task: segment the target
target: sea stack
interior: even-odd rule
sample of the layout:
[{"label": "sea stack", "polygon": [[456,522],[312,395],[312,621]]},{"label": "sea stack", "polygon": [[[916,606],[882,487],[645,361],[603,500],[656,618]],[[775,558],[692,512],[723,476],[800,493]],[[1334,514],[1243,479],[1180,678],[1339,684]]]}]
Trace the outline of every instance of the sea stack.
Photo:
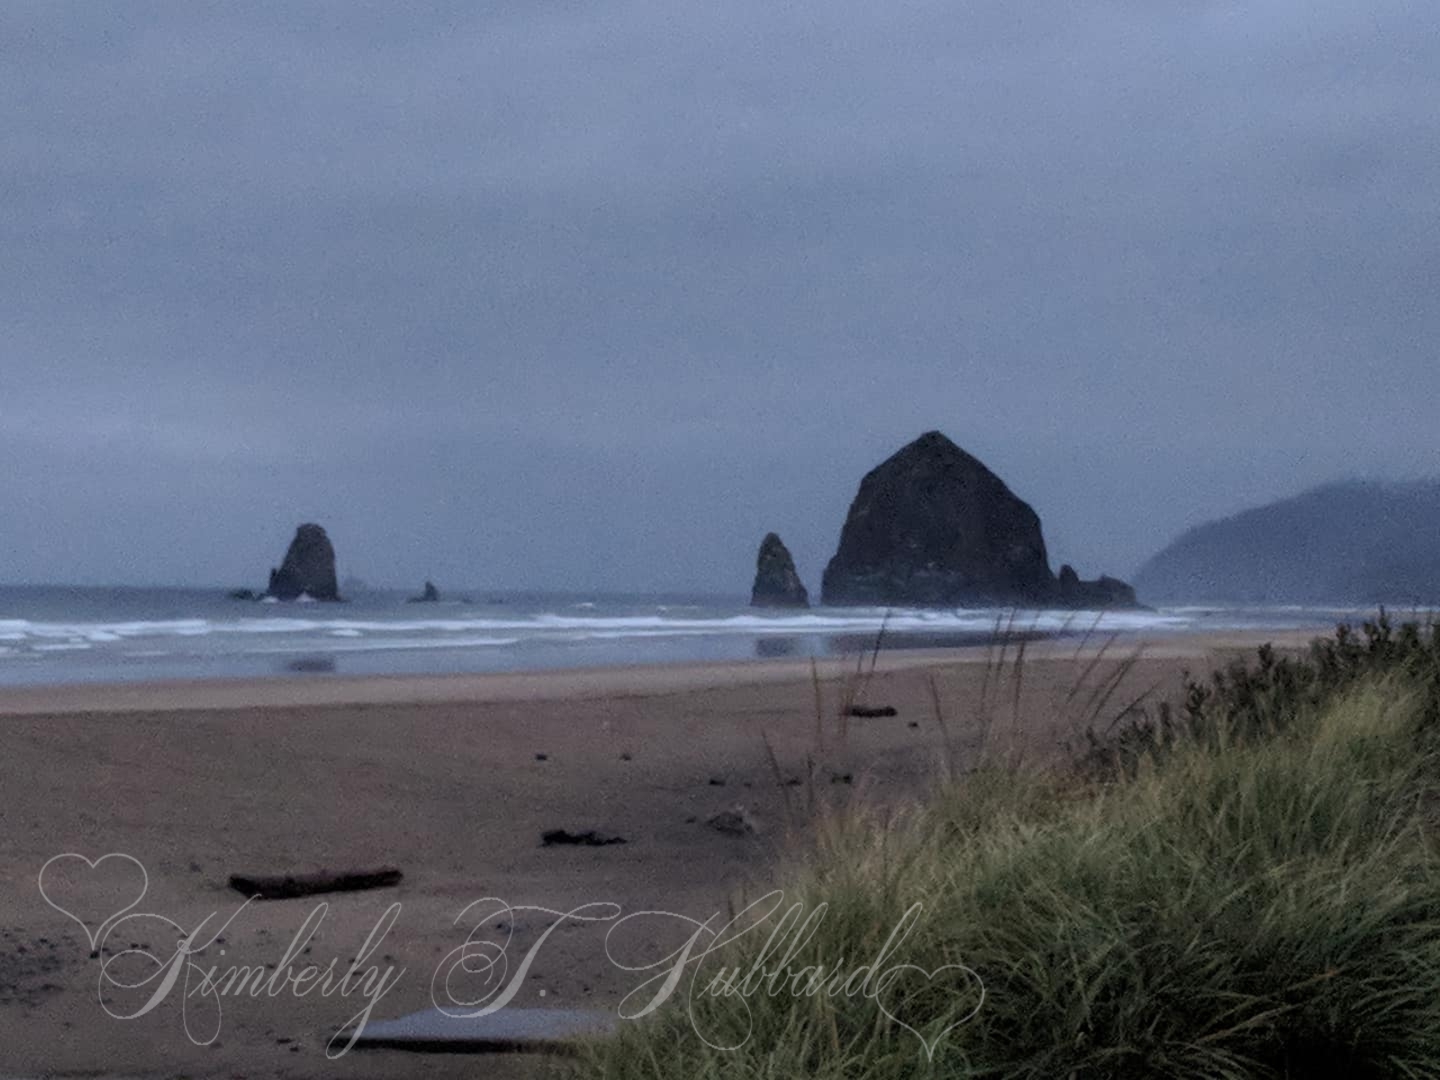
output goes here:
[{"label": "sea stack", "polygon": [[336,601],[340,599],[337,583],[334,549],[324,529],[316,524],[309,523],[299,526],[279,569],[272,569],[266,595],[281,600],[293,600],[305,595],[315,600]]},{"label": "sea stack", "polygon": [[758,552],[756,573],[752,589],[751,607],[776,607],[805,608],[809,606],[808,592],[800,579],[790,552],[777,534],[772,532],[764,537]]},{"label": "sea stack", "polygon": [[412,603],[432,603],[440,601],[441,596],[437,586],[431,580],[426,580],[421,594],[408,598],[407,602]]},{"label": "sea stack", "polygon": [[1059,581],[1051,571],[1038,514],[991,470],[938,431],[930,431],[900,450],[864,476],[845,521],[837,551],[825,570],[822,587],[823,602],[830,605],[902,605],[932,607],[1135,607],[1134,590],[1111,577],[1085,583],[1069,567]]},{"label": "sea stack", "polygon": [[1072,567],[1067,564],[1062,566],[1057,583],[1058,597],[1054,606],[1079,609],[1136,608],[1140,606],[1134,588],[1124,581],[1105,575],[1094,581],[1081,580]]}]

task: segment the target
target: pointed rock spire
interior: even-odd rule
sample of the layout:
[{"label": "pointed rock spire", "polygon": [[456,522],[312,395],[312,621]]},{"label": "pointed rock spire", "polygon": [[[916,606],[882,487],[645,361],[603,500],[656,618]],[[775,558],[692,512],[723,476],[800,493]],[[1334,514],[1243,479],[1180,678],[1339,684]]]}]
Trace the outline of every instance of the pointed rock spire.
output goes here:
[{"label": "pointed rock spire", "polygon": [[809,607],[808,593],[800,579],[790,552],[777,534],[772,532],[765,536],[759,548],[756,573],[752,590],[751,605],[757,607]]}]

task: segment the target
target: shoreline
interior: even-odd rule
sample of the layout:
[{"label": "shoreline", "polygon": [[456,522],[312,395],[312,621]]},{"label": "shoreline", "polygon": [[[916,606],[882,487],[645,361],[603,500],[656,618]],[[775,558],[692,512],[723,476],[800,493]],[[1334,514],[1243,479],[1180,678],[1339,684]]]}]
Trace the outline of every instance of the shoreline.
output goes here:
[{"label": "shoreline", "polygon": [[[473,673],[310,675],[27,684],[0,686],[0,718],[51,715],[105,715],[271,708],[431,705],[536,701],[593,697],[641,697],[810,679],[813,664],[823,681],[846,676],[867,651],[841,656],[669,662]],[[1197,659],[1251,652],[1268,642],[1283,650],[1304,648],[1324,631],[1298,629],[1278,631],[1246,630],[1119,634],[1111,647],[1117,657],[1140,649],[1146,659]],[[989,662],[999,654],[996,643],[935,648],[881,649],[887,671]],[[1070,635],[1025,642],[1027,660],[1086,659],[1100,653],[1110,635],[1098,635],[1080,644]]]}]

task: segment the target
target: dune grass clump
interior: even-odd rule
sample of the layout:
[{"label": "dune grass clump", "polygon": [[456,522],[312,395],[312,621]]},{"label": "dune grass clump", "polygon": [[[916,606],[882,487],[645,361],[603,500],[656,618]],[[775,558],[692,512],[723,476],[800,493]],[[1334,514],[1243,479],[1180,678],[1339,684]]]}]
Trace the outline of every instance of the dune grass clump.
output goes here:
[{"label": "dune grass clump", "polygon": [[1237,661],[1205,678],[1187,677],[1179,707],[1161,701],[1153,711],[1136,704],[1120,714],[1103,730],[1092,722],[1085,733],[1082,766],[1101,772],[1133,770],[1141,760],[1162,756],[1175,746],[1270,738],[1282,732],[1343,692],[1367,679],[1389,676],[1406,679],[1421,691],[1421,722],[1426,726],[1440,725],[1440,626],[1407,622],[1396,628],[1382,608],[1376,619],[1364,622],[1358,634],[1342,623],[1332,637],[1315,639],[1306,655],[1282,656],[1269,646],[1260,647],[1255,664]]},{"label": "dune grass clump", "polygon": [[[1138,751],[1119,778],[1067,777],[992,768],[945,786],[934,798],[894,816],[856,807],[825,821],[815,854],[794,871],[768,923],[774,928],[793,904],[798,912],[777,947],[762,928],[718,948],[654,1015],[630,1025],[584,1063],[592,1074],[617,1077],[892,1078],[917,1076],[1063,1078],[1440,1077],[1440,856],[1430,832],[1440,792],[1440,759],[1432,719],[1436,695],[1424,661],[1434,640],[1404,632],[1314,652],[1287,699],[1270,689],[1294,675],[1261,668],[1244,691],[1219,690],[1196,710],[1213,710],[1192,739],[1177,729],[1158,752]],[[871,993],[806,993],[795,972],[853,971],[876,959],[894,976],[870,980]],[[750,972],[750,993],[720,994],[714,977],[732,969],[729,987]]]}]

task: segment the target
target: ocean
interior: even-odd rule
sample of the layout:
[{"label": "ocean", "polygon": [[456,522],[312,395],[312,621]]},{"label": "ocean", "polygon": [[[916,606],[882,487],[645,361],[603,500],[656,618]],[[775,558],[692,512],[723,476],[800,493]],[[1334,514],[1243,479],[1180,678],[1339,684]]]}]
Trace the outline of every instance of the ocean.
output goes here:
[{"label": "ocean", "polygon": [[435,603],[409,603],[403,591],[368,591],[340,604],[236,601],[219,589],[25,586],[0,588],[0,685],[342,674],[457,673],[851,654],[871,648],[879,637],[884,647],[942,647],[991,641],[999,624],[1013,634],[1156,633],[1235,629],[1324,629],[1370,616],[1366,610],[1309,607],[1191,607],[1103,614],[1065,611],[929,610],[865,608],[817,608],[806,611],[764,611],[749,608],[744,597],[538,593],[487,593]]}]

